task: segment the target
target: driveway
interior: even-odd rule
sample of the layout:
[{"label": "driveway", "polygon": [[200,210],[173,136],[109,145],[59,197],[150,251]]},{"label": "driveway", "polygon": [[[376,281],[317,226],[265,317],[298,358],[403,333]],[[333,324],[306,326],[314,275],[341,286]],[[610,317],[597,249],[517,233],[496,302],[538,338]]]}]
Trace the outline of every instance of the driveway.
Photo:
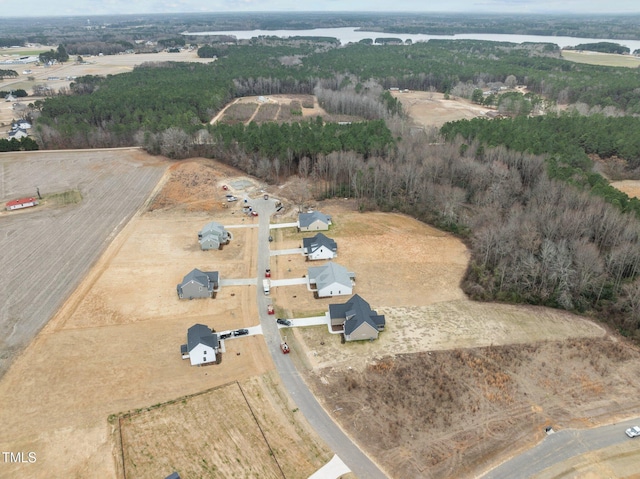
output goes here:
[{"label": "driveway", "polygon": [[297,278],[279,279],[280,280],[272,279],[271,282],[271,287],[286,286],[302,285],[306,285],[308,282],[307,278],[301,278]]},{"label": "driveway", "polygon": [[300,248],[294,248],[296,249],[292,249],[276,250],[270,251],[270,256],[288,255],[293,254],[302,254],[304,249]]}]

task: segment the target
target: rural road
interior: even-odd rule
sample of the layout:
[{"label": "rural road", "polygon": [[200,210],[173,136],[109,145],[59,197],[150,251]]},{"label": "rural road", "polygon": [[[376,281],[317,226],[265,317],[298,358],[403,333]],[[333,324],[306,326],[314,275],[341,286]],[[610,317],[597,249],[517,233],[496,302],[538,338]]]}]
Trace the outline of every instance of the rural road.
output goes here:
[{"label": "rural road", "polygon": [[271,302],[270,298],[262,293],[262,280],[264,276],[265,269],[269,267],[270,251],[268,238],[270,217],[275,211],[276,199],[265,200],[260,197],[250,202],[259,215],[258,248],[257,264],[258,270],[258,278],[256,284],[258,309],[264,337],[280,377],[286,389],[300,411],[318,434],[351,470],[357,477],[371,479],[381,479],[387,477],[346,435],[323,409],[300,376],[289,356],[282,354],[280,348],[281,336],[275,319],[267,314],[267,307]]},{"label": "rural road", "polygon": [[535,447],[515,457],[483,475],[480,479],[527,479],[558,463],[579,455],[623,443],[632,440],[627,437],[624,431],[631,426],[640,424],[640,417],[614,424],[591,429],[579,430],[572,429],[562,430],[545,437],[543,441]]}]

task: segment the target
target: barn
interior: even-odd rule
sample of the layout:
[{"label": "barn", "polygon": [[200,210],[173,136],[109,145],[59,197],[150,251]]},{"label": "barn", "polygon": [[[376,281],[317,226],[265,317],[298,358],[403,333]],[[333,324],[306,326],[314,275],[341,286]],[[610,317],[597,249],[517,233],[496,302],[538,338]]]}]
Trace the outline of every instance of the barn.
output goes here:
[{"label": "barn", "polygon": [[34,197],[26,197],[28,198],[23,198],[10,201],[6,203],[6,210],[14,210],[31,207],[38,205],[38,200]]}]

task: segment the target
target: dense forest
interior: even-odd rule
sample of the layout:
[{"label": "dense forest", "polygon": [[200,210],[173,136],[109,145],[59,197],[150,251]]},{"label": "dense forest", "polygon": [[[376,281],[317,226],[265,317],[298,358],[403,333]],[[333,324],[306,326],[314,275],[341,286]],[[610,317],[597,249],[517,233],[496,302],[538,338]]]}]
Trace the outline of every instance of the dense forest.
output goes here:
[{"label": "dense forest", "polygon": [[[631,176],[640,167],[639,110],[640,75],[637,70],[566,63],[556,45],[458,41],[434,41],[410,45],[368,45],[364,43],[337,48],[325,40],[260,38],[246,45],[212,45],[216,59],[208,64],[143,64],[130,73],[107,77],[79,77],[68,93],[50,98],[36,107],[35,137],[44,148],[140,145],[152,152],[179,159],[197,155],[217,158],[271,182],[296,173],[304,186],[299,193],[327,197],[338,195],[356,198],[362,210],[401,211],[458,234],[470,243],[473,258],[463,287],[473,298],[541,304],[594,314],[608,321],[622,332],[640,340],[640,283],[637,279],[640,263],[640,204],[614,189],[593,168],[593,157],[615,157],[625,164],[625,172]],[[388,91],[390,87],[438,92],[494,105],[510,118],[473,120],[445,125],[441,131],[413,129],[399,102]],[[329,116],[305,121],[292,112],[284,122],[209,124],[209,120],[235,96],[280,94],[315,95]],[[527,95],[515,90],[515,86],[527,87]],[[485,99],[482,91],[495,91]]]}]

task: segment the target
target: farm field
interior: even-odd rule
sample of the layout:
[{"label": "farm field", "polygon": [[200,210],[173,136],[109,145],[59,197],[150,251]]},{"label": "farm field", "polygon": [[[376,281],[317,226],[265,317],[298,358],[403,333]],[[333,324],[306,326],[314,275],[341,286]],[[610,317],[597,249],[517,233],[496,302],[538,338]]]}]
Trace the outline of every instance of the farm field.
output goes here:
[{"label": "farm field", "polygon": [[640,58],[630,55],[611,54],[595,52],[563,50],[562,53],[562,58],[572,62],[606,66],[636,68],[640,66]]},{"label": "farm field", "polygon": [[[3,153],[0,158],[0,198],[3,208],[0,214],[0,246],[3,252],[1,256],[0,277],[4,285],[0,294],[0,378],[6,370],[14,356],[25,347],[54,314],[115,236],[141,206],[160,178],[167,165],[166,160],[152,157],[136,149],[115,150]],[[37,196],[38,187],[43,197],[38,207],[10,212],[4,211],[4,201],[26,196]]]}]

